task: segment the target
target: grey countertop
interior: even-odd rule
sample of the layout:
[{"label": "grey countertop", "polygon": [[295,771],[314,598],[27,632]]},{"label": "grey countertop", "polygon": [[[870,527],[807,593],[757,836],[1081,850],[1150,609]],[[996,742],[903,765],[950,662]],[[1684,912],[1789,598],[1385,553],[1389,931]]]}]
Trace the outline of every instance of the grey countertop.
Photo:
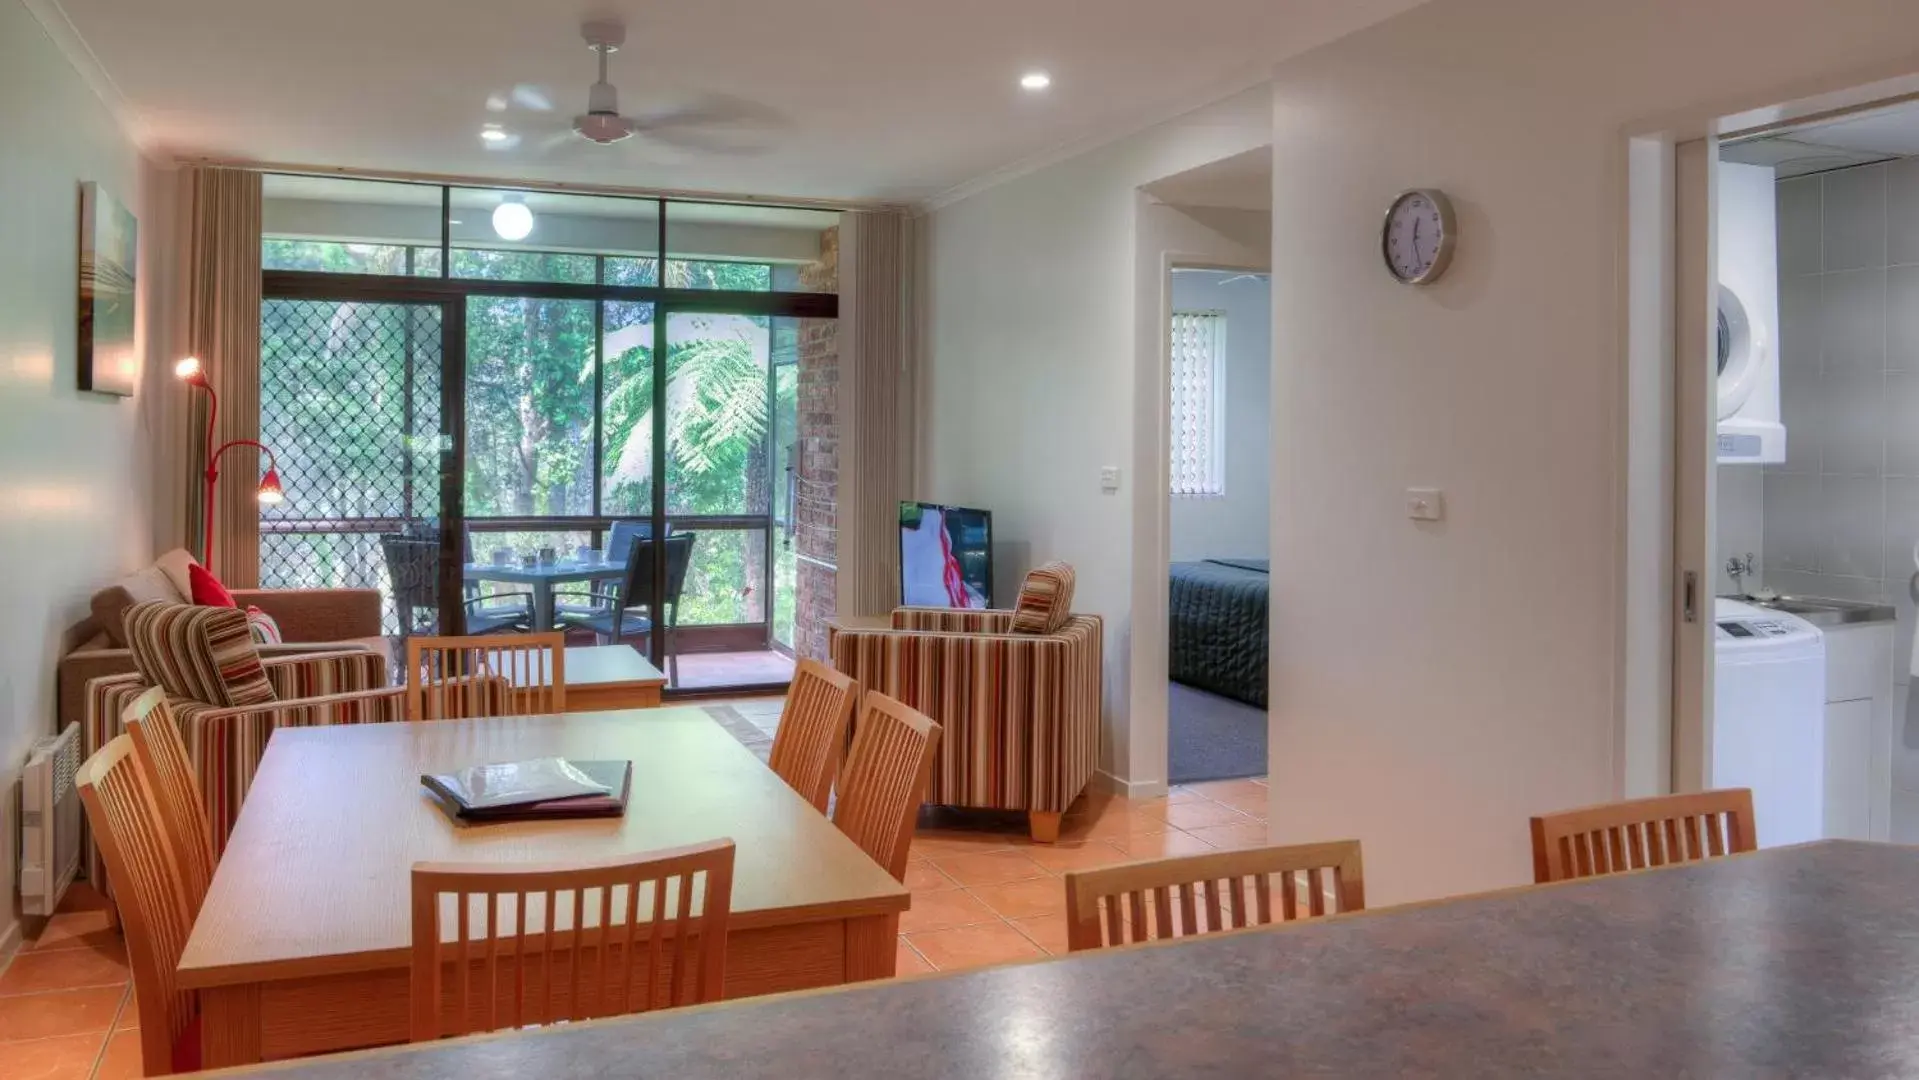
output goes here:
[{"label": "grey countertop", "polygon": [[1830,842],[1559,886],[1513,891],[1301,925],[935,977],[250,1069],[285,1080],[500,1080],[645,1077],[816,1078],[1399,1076],[1893,1076],[1919,1073],[1919,848]]},{"label": "grey countertop", "polygon": [[1749,595],[1741,595],[1726,598],[1761,608],[1790,613],[1824,630],[1856,625],[1889,624],[1895,622],[1896,612],[1892,605],[1881,603],[1787,594],[1762,598]]}]

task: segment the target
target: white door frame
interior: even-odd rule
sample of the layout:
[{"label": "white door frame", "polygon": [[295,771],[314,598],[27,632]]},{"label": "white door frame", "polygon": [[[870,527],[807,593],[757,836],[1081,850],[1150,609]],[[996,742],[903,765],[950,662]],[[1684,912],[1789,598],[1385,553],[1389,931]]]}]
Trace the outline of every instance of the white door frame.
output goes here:
[{"label": "white door frame", "polygon": [[[1784,103],[1760,101],[1739,114],[1702,108],[1642,125],[1627,141],[1662,144],[1669,159],[1663,179],[1670,189],[1670,311],[1674,357],[1666,399],[1672,410],[1670,501],[1663,505],[1628,487],[1628,533],[1646,522],[1637,515],[1671,512],[1670,561],[1661,566],[1633,558],[1628,544],[1627,575],[1629,598],[1634,575],[1671,573],[1671,605],[1667,628],[1670,644],[1669,781],[1672,791],[1697,791],[1709,784],[1713,693],[1712,603],[1715,590],[1716,394],[1711,364],[1717,297],[1715,197],[1719,138],[1778,129],[1912,98],[1919,93],[1919,72],[1876,70],[1834,74],[1829,79],[1792,88]],[[1651,725],[1634,723],[1632,693],[1626,694],[1621,762],[1648,759],[1646,740],[1653,737]],[[1656,327],[1629,304],[1629,359]],[[1640,202],[1641,178],[1634,169],[1628,231],[1635,239],[1650,204]],[[1629,688],[1654,677],[1628,646],[1624,653],[1623,674]],[[1628,296],[1641,281],[1642,263],[1630,243]],[[1633,621],[1630,598],[1623,630],[1629,636],[1648,627]],[[1629,777],[1624,790],[1636,795]],[[1636,415],[1628,431],[1638,432]]]},{"label": "white door frame", "polygon": [[1192,267],[1267,274],[1271,261],[1270,238],[1254,249],[1239,243],[1182,210],[1139,192],[1136,197],[1136,319],[1133,535],[1130,635],[1128,654],[1126,745],[1116,747],[1116,767],[1129,782],[1114,781],[1114,788],[1133,798],[1164,795],[1168,787],[1168,647],[1170,531],[1169,452],[1171,279],[1173,267]]},{"label": "white door frame", "polygon": [[1677,145],[1674,155],[1675,196],[1674,265],[1676,360],[1673,390],[1676,409],[1673,527],[1675,604],[1672,614],[1672,690],[1671,788],[1677,793],[1704,790],[1710,779],[1714,666],[1713,609],[1716,580],[1716,386],[1712,355],[1717,306],[1716,207],[1718,139],[1710,135]]}]

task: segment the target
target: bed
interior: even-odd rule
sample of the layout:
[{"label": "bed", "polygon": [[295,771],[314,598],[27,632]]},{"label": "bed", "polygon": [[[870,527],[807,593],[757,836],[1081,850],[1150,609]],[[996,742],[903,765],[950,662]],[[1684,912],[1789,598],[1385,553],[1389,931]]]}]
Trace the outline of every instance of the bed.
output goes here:
[{"label": "bed", "polygon": [[1173,681],[1265,708],[1268,700],[1269,560],[1212,559],[1194,562],[1174,562],[1170,568],[1170,643],[1169,674]]}]

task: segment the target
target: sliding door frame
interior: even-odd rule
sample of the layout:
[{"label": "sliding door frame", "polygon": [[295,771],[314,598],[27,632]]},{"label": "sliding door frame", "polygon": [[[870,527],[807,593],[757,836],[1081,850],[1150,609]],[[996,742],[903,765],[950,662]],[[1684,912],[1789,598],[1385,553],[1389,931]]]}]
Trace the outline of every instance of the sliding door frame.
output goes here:
[{"label": "sliding door frame", "polygon": [[[296,276],[307,279],[291,287],[276,287],[263,280],[262,303],[278,300],[438,307],[440,314],[440,417],[438,538],[440,543],[438,624],[442,634],[464,634],[462,535],[464,531],[464,469],[466,430],[463,404],[466,334],[466,302],[435,291],[404,288],[411,279],[391,278],[392,283],[403,287],[373,291],[350,287],[338,281],[342,275],[304,273]],[[405,406],[410,435],[412,419],[413,345],[409,323],[405,377],[409,387]]]}]

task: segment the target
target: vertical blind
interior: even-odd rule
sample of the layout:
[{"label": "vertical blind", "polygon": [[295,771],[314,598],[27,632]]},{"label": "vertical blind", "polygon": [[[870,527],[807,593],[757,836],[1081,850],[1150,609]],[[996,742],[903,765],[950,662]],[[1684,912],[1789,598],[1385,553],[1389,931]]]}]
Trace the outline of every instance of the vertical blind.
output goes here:
[{"label": "vertical blind", "polygon": [[1171,331],[1170,493],[1177,496],[1217,496],[1223,494],[1223,415],[1224,389],[1223,366],[1226,321],[1224,311],[1174,312]]}]

